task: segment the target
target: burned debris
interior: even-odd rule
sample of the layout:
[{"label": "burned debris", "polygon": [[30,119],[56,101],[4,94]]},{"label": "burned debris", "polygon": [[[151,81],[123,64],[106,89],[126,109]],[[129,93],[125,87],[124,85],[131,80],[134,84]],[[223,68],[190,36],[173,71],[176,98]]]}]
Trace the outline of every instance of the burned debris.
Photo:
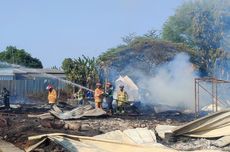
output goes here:
[{"label": "burned debris", "polygon": [[[199,102],[197,102],[198,98],[196,94],[196,108],[195,114],[191,109],[171,105],[146,103],[139,100],[139,87],[127,76],[123,77],[121,76],[112,84],[107,81],[105,89],[102,88],[102,84],[98,83],[95,91],[91,89],[87,89],[87,93],[83,90],[87,87],[82,87],[77,84],[72,86],[80,87],[77,93],[75,91],[72,98],[62,97],[63,87],[48,84],[47,91],[43,86],[43,91],[48,98],[42,101],[32,100],[28,103],[29,97],[24,103],[11,102],[9,107],[2,106],[0,109],[0,134],[1,138],[0,143],[5,146],[0,147],[1,152],[13,149],[13,151],[52,151],[93,151],[97,150],[102,151],[107,151],[115,146],[120,150],[133,151],[215,151],[230,151],[230,141],[229,143],[230,130],[228,121],[229,117],[229,110],[216,108],[215,114],[209,111],[207,116],[196,119],[197,113],[201,111],[203,112],[207,109],[209,105],[200,109],[201,104],[199,95]],[[213,103],[219,103],[220,98],[213,94],[212,99]],[[61,80],[53,76],[49,76],[53,79],[70,84],[67,80]],[[208,82],[223,82],[219,80],[210,78]],[[11,89],[19,86],[14,81]],[[206,88],[199,81],[199,87]],[[206,92],[211,88],[207,87]]]}]

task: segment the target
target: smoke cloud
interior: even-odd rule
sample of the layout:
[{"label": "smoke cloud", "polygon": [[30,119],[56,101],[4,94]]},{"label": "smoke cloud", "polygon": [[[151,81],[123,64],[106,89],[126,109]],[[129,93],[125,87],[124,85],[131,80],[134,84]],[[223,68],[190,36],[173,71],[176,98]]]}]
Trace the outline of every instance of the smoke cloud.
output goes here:
[{"label": "smoke cloud", "polygon": [[170,62],[164,64],[160,66],[156,69],[156,74],[153,76],[149,76],[143,75],[139,72],[136,73],[140,76],[139,77],[138,86],[144,89],[144,90],[141,94],[142,101],[147,103],[167,105],[174,106],[182,107],[186,108],[191,107],[194,103],[194,78],[198,77],[198,72],[194,70],[194,66],[190,63],[188,54],[183,53],[179,53],[181,54],[176,55],[174,59]]}]

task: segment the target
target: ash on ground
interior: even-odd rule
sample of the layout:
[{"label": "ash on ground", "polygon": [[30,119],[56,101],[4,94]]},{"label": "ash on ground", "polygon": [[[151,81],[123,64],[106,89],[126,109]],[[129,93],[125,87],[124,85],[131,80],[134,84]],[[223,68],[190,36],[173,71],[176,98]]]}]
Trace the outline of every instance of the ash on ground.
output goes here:
[{"label": "ash on ground", "polygon": [[[49,133],[62,133],[85,136],[93,136],[117,130],[124,130],[134,128],[147,128],[154,131],[157,124],[167,125],[180,126],[194,119],[193,115],[189,114],[185,114],[180,112],[174,111],[164,112],[156,114],[140,115],[136,115],[125,114],[119,115],[105,116],[93,118],[84,118],[77,120],[71,120],[65,121],[54,118],[55,119],[49,119],[29,118],[27,114],[34,114],[32,115],[40,114],[48,112],[48,108],[44,106],[38,108],[28,105],[22,105],[21,107],[9,111],[1,110],[0,111],[1,118],[0,123],[0,135],[2,139],[12,143],[21,149],[25,149],[27,146],[27,139],[29,136],[38,135]],[[212,145],[212,140],[181,137],[179,137],[174,141],[166,143],[158,138],[158,142],[162,143],[167,146],[175,149],[182,150],[214,149],[219,149],[229,151],[230,149],[229,147],[222,148],[218,148]],[[40,146],[35,151],[66,151],[57,145],[47,143]],[[73,127],[67,126],[64,124],[74,124]]]}]

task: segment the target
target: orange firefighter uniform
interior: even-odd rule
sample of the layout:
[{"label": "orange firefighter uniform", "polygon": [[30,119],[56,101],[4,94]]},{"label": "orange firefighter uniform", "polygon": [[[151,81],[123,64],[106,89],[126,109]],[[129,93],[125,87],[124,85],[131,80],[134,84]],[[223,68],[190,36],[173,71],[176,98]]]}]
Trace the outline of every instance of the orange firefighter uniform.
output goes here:
[{"label": "orange firefighter uniform", "polygon": [[94,93],[95,107],[96,108],[102,108],[102,104],[103,96],[104,93],[102,89],[100,88],[96,88]]},{"label": "orange firefighter uniform", "polygon": [[48,92],[48,100],[49,104],[55,104],[57,100],[57,94],[55,89],[52,89],[52,90]]}]

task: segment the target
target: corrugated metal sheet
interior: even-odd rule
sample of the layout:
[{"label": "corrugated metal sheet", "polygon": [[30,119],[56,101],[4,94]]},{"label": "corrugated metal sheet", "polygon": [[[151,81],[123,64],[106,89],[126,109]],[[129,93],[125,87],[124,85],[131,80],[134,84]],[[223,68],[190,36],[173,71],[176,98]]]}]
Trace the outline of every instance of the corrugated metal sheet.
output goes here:
[{"label": "corrugated metal sheet", "polygon": [[0,139],[0,152],[22,152],[24,151],[15,146],[13,144]]},{"label": "corrugated metal sheet", "polygon": [[215,138],[225,136],[230,136],[230,111],[229,109],[227,110],[221,111],[196,120],[189,123],[174,130],[173,133],[175,135],[181,135],[194,137],[209,138]]},{"label": "corrugated metal sheet", "polygon": [[56,89],[63,89],[66,85],[65,83],[60,81],[56,79],[37,79],[35,80],[0,80],[0,91],[3,87],[7,88],[10,92],[11,96],[24,97],[29,94],[34,93],[38,93],[46,91],[46,88],[48,84],[52,84]]},{"label": "corrugated metal sheet", "polygon": [[14,75],[0,75],[0,80],[14,80]]},{"label": "corrugated metal sheet", "polygon": [[[156,143],[156,138],[154,132],[145,128],[138,128],[136,129],[130,129],[126,130],[123,132],[118,130],[114,131],[104,134],[93,137],[85,137],[63,134],[52,134],[30,137],[29,136],[29,140],[38,139],[40,138],[42,141],[42,138],[47,137],[54,141],[55,142],[61,145],[68,150],[72,152],[74,151],[83,152],[98,152],[96,151],[105,152],[116,152],[120,151],[125,152],[148,152],[156,150],[163,152],[165,152],[169,150],[169,148],[163,146]],[[29,148],[25,151],[30,151],[33,149]],[[170,150],[170,152],[174,151],[175,150]],[[34,148],[34,146],[31,147]]]},{"label": "corrugated metal sheet", "polygon": [[[45,140],[49,140],[56,143],[60,145],[66,149],[71,152],[180,152],[178,151],[167,147],[161,144],[157,143],[156,142],[156,138],[154,132],[145,128],[139,128],[135,129],[129,129],[122,132],[123,131],[115,131],[111,132],[101,135],[93,137],[87,137],[79,136],[64,134],[57,133],[55,134],[48,134],[37,136],[28,137],[31,144],[31,141],[37,141],[37,144],[35,144],[27,148],[26,151],[28,152],[32,151],[37,147],[42,144]],[[214,152],[214,150],[197,150],[200,152]]]},{"label": "corrugated metal sheet", "polygon": [[84,105],[86,106],[81,106],[74,109],[70,111],[67,111],[63,112],[56,106],[55,105],[51,111],[50,109],[50,113],[56,117],[63,120],[74,119],[78,119],[84,117],[95,117],[105,115],[106,113],[103,109],[97,108],[96,109],[94,108],[90,105]]},{"label": "corrugated metal sheet", "polygon": [[66,77],[64,72],[62,70],[52,69],[37,69],[25,68],[19,67],[21,68],[0,68],[0,80],[11,80],[15,79],[19,80],[24,79],[32,79],[38,77],[44,77],[43,73],[47,74],[51,74],[58,78],[64,78]]}]

